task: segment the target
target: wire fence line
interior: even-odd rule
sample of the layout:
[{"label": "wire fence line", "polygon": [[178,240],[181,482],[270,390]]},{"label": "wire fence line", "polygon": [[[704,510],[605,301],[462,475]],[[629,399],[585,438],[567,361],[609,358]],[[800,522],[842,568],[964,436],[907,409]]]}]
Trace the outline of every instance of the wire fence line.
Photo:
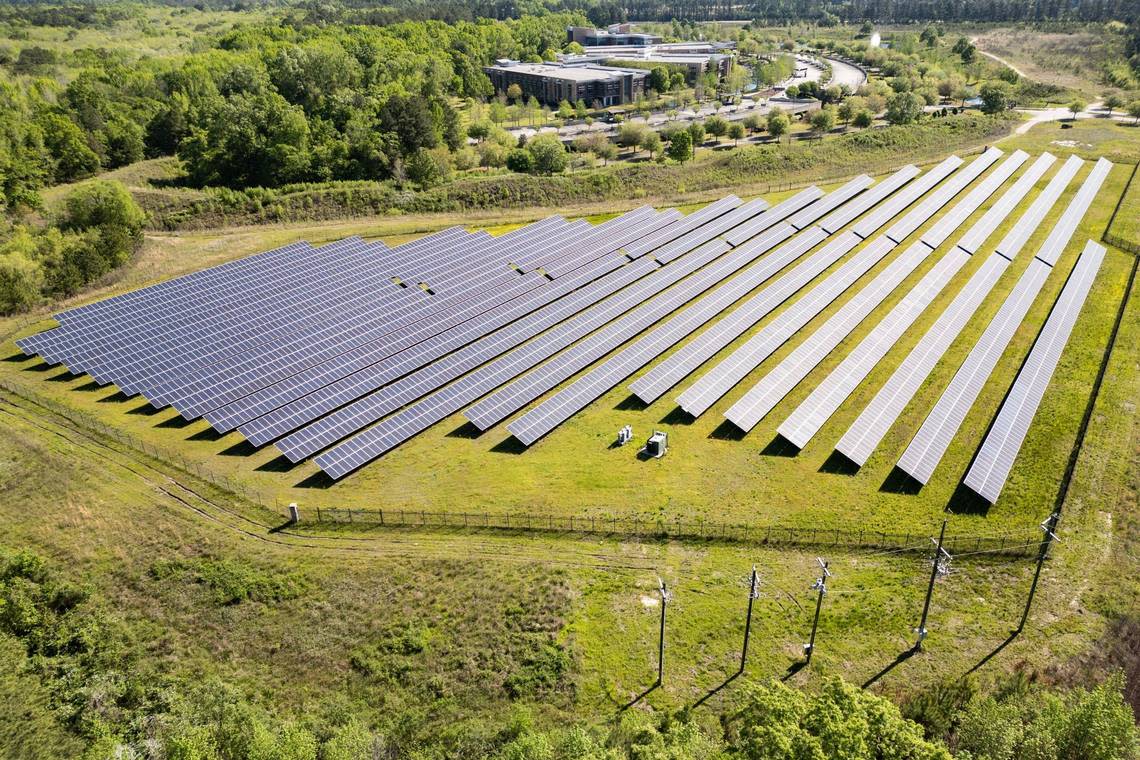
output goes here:
[{"label": "wire fence line", "polygon": [[[809,527],[731,523],[692,518],[651,518],[604,516],[564,516],[538,513],[440,512],[436,511],[315,506],[301,510],[301,523],[353,525],[399,529],[410,528],[587,535],[652,539],[688,539],[779,546],[830,547],[920,553],[930,553],[930,536],[924,533],[895,532],[837,527]],[[1038,533],[982,535],[947,535],[943,545],[952,553],[986,553],[1011,557],[1035,556],[1042,539]]]},{"label": "wire fence line", "polygon": [[[921,533],[904,533],[840,527],[812,527],[730,523],[693,518],[649,519],[600,515],[564,516],[536,513],[445,512],[405,509],[337,507],[300,504],[300,525],[357,525],[369,528],[489,531],[534,534],[587,535],[650,540],[675,539],[717,541],[767,546],[831,547],[855,550],[875,550],[893,553],[929,553],[929,535]],[[240,481],[221,474],[173,449],[156,445],[108,424],[87,413],[41,395],[7,379],[0,379],[0,389],[44,408],[75,425],[198,478],[235,497],[289,518],[288,505]],[[946,536],[945,545],[953,553],[985,553],[1014,558],[1034,557],[1042,540],[1038,534],[963,534]]]},{"label": "wire fence line", "polygon": [[[1133,188],[1140,165],[1138,161],[1134,166],[1125,187],[1117,201],[1109,221],[1102,236],[1102,241],[1119,249],[1133,254],[1140,255],[1140,241],[1127,238],[1113,232],[1119,214],[1130,192],[1134,190],[1140,195],[1140,184]],[[1134,218],[1124,224],[1136,224]]]}]

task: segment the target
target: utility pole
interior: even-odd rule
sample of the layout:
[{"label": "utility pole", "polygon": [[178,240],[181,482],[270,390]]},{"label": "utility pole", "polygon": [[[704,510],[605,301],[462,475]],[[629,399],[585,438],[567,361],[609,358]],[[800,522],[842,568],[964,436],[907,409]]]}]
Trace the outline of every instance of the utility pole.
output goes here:
[{"label": "utility pole", "polygon": [[947,560],[951,559],[951,555],[942,548],[947,521],[943,520],[938,540],[935,544],[935,550],[932,563],[932,570],[919,625],[916,631],[918,638],[913,648],[916,652],[922,650],[922,644],[928,633],[926,625],[930,605],[936,577],[944,570],[942,562],[944,555]]},{"label": "utility pole", "polygon": [[661,610],[659,628],[658,671],[656,686],[660,687],[663,683],[664,667],[664,654],[665,650],[664,637],[667,605],[669,600],[669,595],[664,580],[659,578],[659,592],[661,600]]},{"label": "utility pole", "polygon": [[806,657],[804,664],[805,668],[810,663],[814,650],[814,646],[823,599],[826,592],[827,579],[831,577],[827,561],[817,557],[817,561],[821,569],[821,574],[813,583],[810,588],[818,591],[817,600],[809,642],[803,646]]},{"label": "utility pole", "polygon": [[1015,635],[1021,633],[1027,621],[1038,584],[1042,568],[1047,557],[1052,541],[1061,541],[1055,532],[1060,518],[1060,512],[1056,509],[1040,526],[1044,534],[1039,550],[1036,568],[1027,600],[1022,616],[1017,627],[1014,632]]},{"label": "utility pole", "polygon": [[743,674],[745,669],[749,643],[752,618],[753,605],[759,594],[758,587],[758,574],[755,566],[752,566],[749,588],[749,596],[747,608],[746,621],[740,663],[738,674]]}]

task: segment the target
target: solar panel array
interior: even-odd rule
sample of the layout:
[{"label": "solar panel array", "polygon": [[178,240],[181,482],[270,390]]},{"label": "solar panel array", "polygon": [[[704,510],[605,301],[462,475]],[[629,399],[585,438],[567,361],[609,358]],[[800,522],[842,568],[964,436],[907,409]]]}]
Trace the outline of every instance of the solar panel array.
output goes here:
[{"label": "solar panel array", "polygon": [[1016,379],[965,477],[965,484],[991,503],[996,502],[1025,438],[1106,253],[1106,249],[1089,240]]},{"label": "solar panel array", "polygon": [[[877,183],[862,175],[829,193],[811,186],[774,205],[727,196],[688,215],[643,206],[598,225],[552,216],[499,236],[452,227],[394,248],[353,237],[316,247],[303,241],[59,313],[57,328],[16,341],[23,351],[146,399],[155,407],[172,406],[188,421],[202,416],[220,433],[237,429],[255,447],[273,442],[294,463],[309,458],[336,480],[459,411],[484,431],[522,410],[506,428],[528,447],[637,371],[658,362],[628,387],[647,404],[657,399],[782,306],[784,310],[678,396],[680,406],[696,417],[879,266],[879,270],[725,413],[734,424],[748,431],[797,386],[1015,174],[1029,157],[1019,150],[995,166],[1002,153],[992,147],[967,164],[954,155],[924,173],[910,165]],[[1025,171],[780,425],[779,432],[800,447],[810,440],[1044,175],[1055,159],[1044,153]],[[857,463],[865,460],[1084,164],[1074,157],[1064,164],[836,446]],[[1089,173],[1020,280],[900,460],[900,467],[925,481],[1113,167],[1102,158]],[[1102,260],[1105,250],[1089,243],[967,475],[967,484],[992,502],[1001,490]],[[948,213],[935,215],[969,188]]]}]

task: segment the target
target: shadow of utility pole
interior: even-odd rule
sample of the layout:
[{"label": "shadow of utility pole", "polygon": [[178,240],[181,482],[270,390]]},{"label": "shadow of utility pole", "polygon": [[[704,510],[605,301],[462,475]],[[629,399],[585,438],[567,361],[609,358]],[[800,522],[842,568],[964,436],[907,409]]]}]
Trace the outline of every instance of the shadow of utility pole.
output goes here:
[{"label": "shadow of utility pole", "polygon": [[900,664],[908,659],[920,651],[919,647],[915,646],[897,655],[895,659],[882,670],[873,676],[861,686],[863,689],[867,689]]}]

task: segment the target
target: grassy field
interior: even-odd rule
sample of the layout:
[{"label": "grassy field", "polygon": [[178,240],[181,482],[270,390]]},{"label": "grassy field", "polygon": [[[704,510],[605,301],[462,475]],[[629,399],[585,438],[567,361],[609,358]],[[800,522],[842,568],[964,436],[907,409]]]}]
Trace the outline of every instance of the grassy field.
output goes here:
[{"label": "grassy field", "polygon": [[[883,488],[899,454],[1030,258],[1026,252],[1018,258],[868,464],[855,476],[820,473],[835,441],[1005,231],[1001,230],[965,269],[805,450],[794,458],[765,452],[779,422],[939,257],[933,255],[850,338],[743,440],[727,440],[719,432],[722,412],[809,333],[803,331],[697,421],[676,421],[672,392],[647,408],[629,408],[623,383],[525,453],[506,444],[510,435],[501,426],[472,441],[457,414],[331,488],[310,488],[316,468],[311,462],[283,470],[273,447],[254,452],[240,445],[240,435],[209,436],[204,422],[181,424],[170,409],[152,414],[142,402],[52,371],[58,382],[44,383],[36,362],[4,364],[4,377],[56,402],[66,403],[258,493],[266,503],[462,512],[537,513],[570,516],[637,516],[643,519],[693,518],[751,524],[927,531],[942,516],[989,422],[1064,280],[1060,274],[1051,278],[930,484],[917,495],[893,493]],[[1041,414],[999,503],[986,514],[953,514],[954,530],[973,533],[1023,532],[1041,521],[1056,490],[1131,266],[1132,257],[1113,251],[1108,257]],[[1087,237],[1099,239],[1131,168],[1116,167],[1057,270],[1067,272]],[[621,424],[632,424],[640,436],[658,427],[669,430],[673,453],[663,461],[640,462],[626,449],[607,448]],[[1103,151],[1119,160],[1135,130],[1097,124],[1063,133],[1079,143],[1077,150],[1090,155]],[[259,234],[251,229],[226,242],[216,241],[217,251],[232,253],[234,244],[255,247]],[[1033,134],[1017,143],[1038,152],[1046,146],[1063,156],[1067,150]],[[852,298],[848,292],[811,322],[810,331]],[[786,304],[723,352],[714,362],[785,311]],[[194,246],[194,235],[170,236],[171,246]],[[160,268],[179,255],[176,248],[153,259]],[[1037,231],[1025,251],[1035,250],[1049,230]],[[905,243],[869,273],[876,274],[906,247]],[[291,230],[273,231],[274,243],[287,241]],[[331,229],[330,238],[351,231],[342,224]],[[1075,184],[1061,200],[1066,204],[1075,191]]]}]

